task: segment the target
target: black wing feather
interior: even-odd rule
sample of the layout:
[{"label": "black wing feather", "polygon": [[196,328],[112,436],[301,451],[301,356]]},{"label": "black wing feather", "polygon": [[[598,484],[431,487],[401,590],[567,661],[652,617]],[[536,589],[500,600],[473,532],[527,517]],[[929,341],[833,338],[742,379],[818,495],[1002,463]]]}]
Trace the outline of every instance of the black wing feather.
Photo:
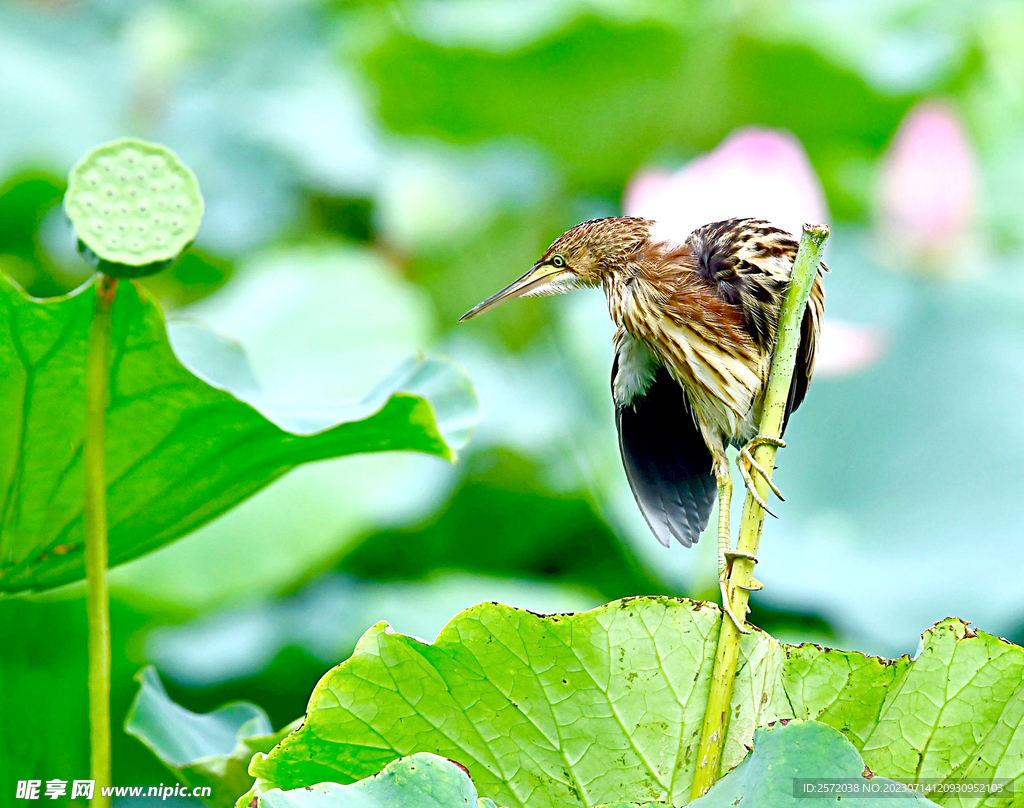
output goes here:
[{"label": "black wing feather", "polygon": [[806,395],[809,385],[813,368],[813,340],[811,311],[809,307],[805,311],[802,319],[800,339],[796,361],[788,395],[787,404],[782,427],[783,436],[791,416],[802,403]]},{"label": "black wing feather", "polygon": [[[711,455],[698,429],[682,388],[661,365],[645,395],[637,395],[631,403],[617,407],[617,424],[622,460],[633,494],[649,526],[661,544],[669,546],[672,536],[687,548],[696,542],[708,522],[716,491]],[[618,367],[617,359],[612,374],[613,386]]]}]

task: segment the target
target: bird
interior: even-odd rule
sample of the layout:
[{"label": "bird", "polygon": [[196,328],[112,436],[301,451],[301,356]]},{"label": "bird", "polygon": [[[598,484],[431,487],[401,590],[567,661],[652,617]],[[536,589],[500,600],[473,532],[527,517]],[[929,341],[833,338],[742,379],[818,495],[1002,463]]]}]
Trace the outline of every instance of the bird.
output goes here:
[{"label": "bird", "polygon": [[[667,548],[673,539],[688,548],[707,526],[716,495],[719,499],[718,568],[725,610],[741,631],[748,632],[730,608],[725,587],[732,558],[755,557],[730,548],[729,516],[732,488],[726,449],[738,448],[737,462],[745,485],[762,508],[772,513],[754,486],[753,474],[762,474],[773,494],[783,497],[752,453],[759,444],[786,445],[782,439],[758,434],[781,306],[799,245],[793,234],[762,219],[738,217],[699,226],[680,243],[655,237],[653,220],[621,215],[582,222],[560,235],[524,275],[466,312],[459,321],[471,319],[512,298],[560,294],[583,288],[602,288],[615,329],[611,385],[622,464],[636,502],[656,539]],[[796,365],[788,395],[783,427],[805,398],[812,377],[825,304],[822,264],[814,278],[802,320]],[[762,588],[755,578],[750,588]]]}]

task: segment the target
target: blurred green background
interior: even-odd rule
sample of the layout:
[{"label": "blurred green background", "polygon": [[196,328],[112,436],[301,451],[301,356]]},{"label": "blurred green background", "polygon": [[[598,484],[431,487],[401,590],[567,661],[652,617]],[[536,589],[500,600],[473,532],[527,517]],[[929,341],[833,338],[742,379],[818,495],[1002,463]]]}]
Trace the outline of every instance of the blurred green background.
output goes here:
[{"label": "blurred green background", "polygon": [[[1021,643],[1024,638],[1024,532],[1020,524],[1024,444],[1024,6],[1015,1],[791,0],[662,3],[624,0],[250,0],[15,0],[0,9],[0,268],[38,297],[65,293],[89,277],[60,208],[67,170],[92,145],[128,133],[168,144],[197,172],[208,205],[200,238],[171,270],[145,281],[172,319],[198,321],[244,344],[266,396],[282,405],[358,400],[395,364],[420,349],[457,358],[476,384],[485,416],[457,466],[414,455],[366,456],[302,468],[194,535],[112,572],[115,727],[137,688],[131,676],[147,661],[156,664],[176,700],[196,711],[239,697],[262,704],[278,727],[300,714],[314,683],[378,619],[429,640],[461,608],[490,599],[543,611],[576,610],[635,593],[716,597],[713,540],[690,551],[658,546],[636,510],[619,464],[608,390],[612,334],[600,292],[514,303],[461,327],[458,315],[526,270],[555,236],[582,219],[625,212],[653,216],[679,239],[695,224],[735,214],[766,215],[790,226],[814,217],[830,221],[827,331],[812,393],[791,426],[777,479],[788,498],[765,528],[752,620],[778,636],[892,655],[914,651],[921,629],[953,614]],[[87,770],[84,605],[80,586],[0,604],[0,779],[81,778]],[[172,779],[136,740],[115,731],[114,783],[151,785]]]}]

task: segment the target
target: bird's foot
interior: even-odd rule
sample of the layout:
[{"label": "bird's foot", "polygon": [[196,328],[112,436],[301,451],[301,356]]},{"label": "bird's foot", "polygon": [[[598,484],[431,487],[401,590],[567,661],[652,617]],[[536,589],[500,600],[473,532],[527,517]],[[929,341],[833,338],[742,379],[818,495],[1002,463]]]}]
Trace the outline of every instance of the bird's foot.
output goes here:
[{"label": "bird's foot", "polygon": [[[720,588],[723,611],[732,621],[741,634],[751,634],[751,629],[746,626],[744,621],[739,618],[732,609],[728,581],[733,559],[738,558],[745,558],[757,563],[757,558],[753,553],[739,550],[729,550],[724,553],[727,560],[727,565],[720,576]],[[764,588],[762,583],[752,576],[748,585],[733,584],[733,588],[739,588],[748,591],[758,591]],[[746,610],[749,612],[749,605]]]},{"label": "bird's foot", "polygon": [[[736,549],[727,551],[725,554],[731,569],[731,563],[734,558],[745,558],[751,560],[755,565],[758,560],[755,554],[745,551]],[[752,576],[748,585],[733,584],[735,587],[743,589],[750,592],[763,590],[764,585],[758,580]]]},{"label": "bird's foot", "polygon": [[753,456],[753,450],[760,445],[771,445],[777,448],[786,448],[786,442],[780,438],[763,435],[756,435],[739,450],[736,461],[747,490],[762,509],[768,514],[777,518],[776,514],[770,510],[767,504],[758,492],[751,473],[755,471],[760,474],[774,494],[783,502],[784,498],[777,486],[773,483],[767,471]]},{"label": "bird's foot", "polygon": [[742,634],[747,634],[751,633],[751,629],[747,628],[742,620],[737,617],[731,608],[729,595],[726,580],[720,580],[720,588],[723,612],[732,620],[738,631]]}]

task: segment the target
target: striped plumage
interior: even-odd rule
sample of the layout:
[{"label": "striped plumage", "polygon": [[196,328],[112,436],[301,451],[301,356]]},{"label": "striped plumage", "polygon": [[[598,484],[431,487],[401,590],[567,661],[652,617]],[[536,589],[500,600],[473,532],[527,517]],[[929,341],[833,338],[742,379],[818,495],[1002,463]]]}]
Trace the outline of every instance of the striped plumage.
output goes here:
[{"label": "striped plumage", "polygon": [[[726,499],[731,491],[725,451],[729,445],[742,446],[755,437],[768,376],[779,311],[799,243],[791,234],[757,219],[733,219],[698,227],[680,246],[651,238],[651,221],[632,217],[614,217],[583,222],[560,236],[528,273],[463,316],[471,317],[510,297],[558,293],[581,287],[601,287],[605,291],[611,317],[617,327],[612,383],[623,463],[638,504],[656,537],[667,546],[672,536],[687,547],[696,541],[707,523],[716,490]],[[813,373],[816,343],[824,310],[824,290],[820,272],[814,281],[802,324],[801,342],[786,417],[801,404]],[[728,535],[728,513],[718,535]]]},{"label": "striped plumage", "polygon": [[[618,327],[615,338],[616,360],[612,382],[624,464],[638,503],[655,535],[667,546],[672,535],[686,547],[695,542],[708,522],[717,479],[729,473],[725,451],[730,444],[740,447],[756,435],[775,341],[778,313],[799,243],[790,234],[760,220],[736,219],[701,226],[679,247],[649,241],[626,265],[628,270],[609,274],[604,284],[611,316]],[[643,371],[639,381],[626,381],[623,376],[642,364],[634,356],[646,352],[648,368],[662,366],[682,389],[697,431],[688,438],[701,441],[707,451],[689,464],[686,476],[671,457],[653,470],[651,481],[629,471],[636,453],[633,421],[642,421],[651,432],[664,434],[666,428],[649,418],[650,398],[671,395],[662,385],[644,386],[643,378],[655,378],[650,369]],[[820,275],[814,281],[803,325],[800,350],[786,417],[801,404],[813,372],[816,342],[824,309],[824,289]],[[638,449],[649,456],[649,447]]]}]

